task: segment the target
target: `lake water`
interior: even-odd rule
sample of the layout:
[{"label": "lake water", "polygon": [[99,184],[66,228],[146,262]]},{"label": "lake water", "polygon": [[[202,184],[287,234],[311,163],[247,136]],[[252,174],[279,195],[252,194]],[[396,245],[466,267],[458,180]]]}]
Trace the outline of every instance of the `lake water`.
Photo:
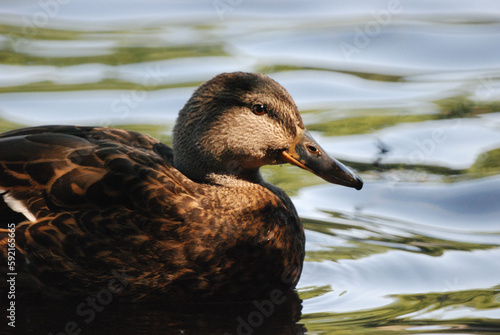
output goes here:
[{"label": "lake water", "polygon": [[341,1],[270,1],[232,0],[195,1],[55,0],[3,0],[0,5],[0,130],[47,124],[109,125],[146,132],[169,144],[176,115],[196,86],[219,73],[239,70],[267,73],[291,92],[310,131],[328,152],[359,171],[366,184],[361,192],[329,184],[293,166],[265,168],[265,177],[290,193],[306,228],[307,247],[305,267],[297,289],[298,293],[281,306],[261,310],[255,305],[248,307],[220,306],[177,308],[153,305],[125,305],[114,301],[83,317],[77,310],[81,302],[18,301],[18,333],[61,334],[235,334],[500,334],[500,1],[432,1],[366,0],[353,3]]}]

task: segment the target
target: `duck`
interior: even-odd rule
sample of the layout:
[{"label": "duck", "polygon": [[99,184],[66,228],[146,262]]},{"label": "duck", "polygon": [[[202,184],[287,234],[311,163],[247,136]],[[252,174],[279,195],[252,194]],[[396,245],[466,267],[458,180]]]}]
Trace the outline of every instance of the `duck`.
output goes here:
[{"label": "duck", "polygon": [[[99,127],[58,125],[29,127],[0,134],[0,253],[3,274],[15,273],[18,285],[26,292],[38,292],[54,297],[95,296],[103,300],[111,297],[130,302],[156,300],[175,302],[190,301],[248,301],[259,298],[277,297],[295,289],[303,267],[305,248],[304,228],[291,200],[282,189],[265,181],[260,172],[262,166],[289,163],[313,173],[328,182],[360,190],[363,180],[351,169],[329,155],[307,131],[294,101],[284,87],[264,74],[236,72],[219,74],[198,87],[180,111],[173,130],[173,144],[169,146],[147,135],[127,130]],[[9,262],[10,254],[15,255],[15,262]]]}]

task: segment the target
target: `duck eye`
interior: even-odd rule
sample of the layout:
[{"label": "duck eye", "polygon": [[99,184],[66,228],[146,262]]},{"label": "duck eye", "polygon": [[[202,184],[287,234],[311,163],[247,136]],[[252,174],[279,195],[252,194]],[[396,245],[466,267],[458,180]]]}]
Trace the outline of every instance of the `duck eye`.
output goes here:
[{"label": "duck eye", "polygon": [[252,110],[254,114],[259,115],[264,115],[267,111],[265,106],[261,104],[257,104],[253,106]]}]

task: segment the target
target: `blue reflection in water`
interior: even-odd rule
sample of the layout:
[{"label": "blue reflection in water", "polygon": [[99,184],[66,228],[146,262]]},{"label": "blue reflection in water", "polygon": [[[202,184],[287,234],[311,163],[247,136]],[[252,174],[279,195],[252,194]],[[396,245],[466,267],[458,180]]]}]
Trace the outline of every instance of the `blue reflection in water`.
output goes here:
[{"label": "blue reflection in water", "polygon": [[[486,332],[500,329],[500,153],[500,13],[500,1],[398,1],[366,0],[353,3],[324,1],[307,2],[215,1],[38,1],[2,1],[0,20],[0,129],[14,128],[2,119],[25,125],[56,124],[117,125],[154,132],[159,124],[165,125],[159,136],[169,136],[177,114],[196,86],[218,73],[240,70],[268,73],[288,89],[324,149],[358,169],[367,183],[361,192],[323,183],[314,177],[290,167],[268,170],[269,179],[291,193],[306,228],[308,254],[298,289],[304,303],[290,302],[286,315],[257,330],[263,333],[303,333],[304,327],[294,325],[303,306],[301,322],[311,333],[386,332]],[[124,333],[164,333],[166,325],[186,333],[236,333],[253,311],[233,310],[230,323],[214,313],[166,310],[158,306],[123,306],[116,303],[82,331],[96,334],[119,330]],[[54,305],[27,311],[34,334],[44,325],[56,334],[69,320],[76,319],[74,305]],[[59,319],[51,311],[61,309]]]}]

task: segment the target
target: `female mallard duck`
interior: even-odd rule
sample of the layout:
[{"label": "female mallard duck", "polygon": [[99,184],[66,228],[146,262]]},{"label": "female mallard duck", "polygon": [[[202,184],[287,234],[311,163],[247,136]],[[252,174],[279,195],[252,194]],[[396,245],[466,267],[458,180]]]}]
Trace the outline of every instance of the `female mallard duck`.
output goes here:
[{"label": "female mallard duck", "polygon": [[[329,182],[361,189],[362,181],[355,173],[328,155],[306,131],[296,106],[288,92],[275,81],[264,75],[238,72],[218,75],[198,88],[180,112],[173,133],[173,149],[148,136],[129,131],[99,127],[47,126],[20,129],[0,135],[0,209],[2,274],[16,271],[19,283],[53,295],[93,295],[104,289],[129,301],[149,299],[210,301],[249,300],[291,290],[298,283],[304,258],[304,231],[291,200],[281,189],[264,181],[259,171],[263,165],[291,163],[312,172]],[[15,268],[5,269],[13,228],[15,223]]]}]

